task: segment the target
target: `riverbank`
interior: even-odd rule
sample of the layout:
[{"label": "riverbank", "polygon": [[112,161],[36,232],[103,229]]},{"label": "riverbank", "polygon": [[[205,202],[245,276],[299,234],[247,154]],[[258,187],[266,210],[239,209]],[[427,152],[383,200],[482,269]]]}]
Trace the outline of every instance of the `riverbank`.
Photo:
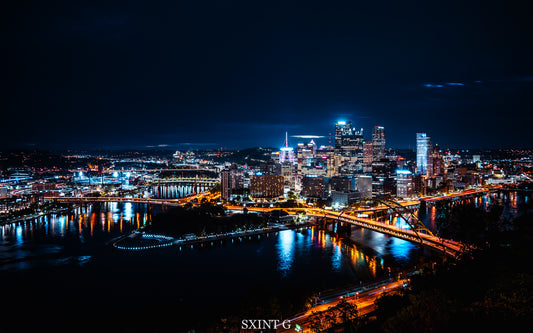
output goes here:
[{"label": "riverbank", "polygon": [[67,211],[71,209],[71,207],[67,207],[63,208],[60,208],[35,214],[22,216],[14,219],[6,220],[4,221],[0,220],[0,225],[4,225],[8,224],[21,222],[37,218],[51,214],[62,213]]}]

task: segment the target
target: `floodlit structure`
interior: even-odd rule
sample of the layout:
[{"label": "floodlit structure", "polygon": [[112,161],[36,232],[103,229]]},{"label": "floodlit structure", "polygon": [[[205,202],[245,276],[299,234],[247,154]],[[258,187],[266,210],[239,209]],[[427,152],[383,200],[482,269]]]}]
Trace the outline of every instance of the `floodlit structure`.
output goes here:
[{"label": "floodlit structure", "polygon": [[416,152],[417,160],[417,173],[424,175],[431,174],[433,170],[431,154],[432,154],[432,146],[430,138],[424,133],[416,133],[416,140],[417,154]]},{"label": "floodlit structure", "polygon": [[398,170],[396,171],[397,181],[397,188],[396,196],[399,198],[407,198],[412,196],[413,194],[413,177],[412,173],[408,170]]}]

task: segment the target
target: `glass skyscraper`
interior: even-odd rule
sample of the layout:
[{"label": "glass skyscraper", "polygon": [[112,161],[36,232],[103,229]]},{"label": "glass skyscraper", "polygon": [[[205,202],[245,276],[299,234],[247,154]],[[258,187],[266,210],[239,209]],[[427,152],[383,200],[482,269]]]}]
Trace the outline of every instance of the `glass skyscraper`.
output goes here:
[{"label": "glass skyscraper", "polygon": [[372,137],[373,160],[374,161],[378,161],[383,158],[385,158],[385,132],[384,127],[380,126],[375,126],[373,130]]},{"label": "glass skyscraper", "polygon": [[417,157],[417,173],[427,175],[432,173],[432,163],[431,159],[432,147],[430,137],[426,136],[426,133],[416,133]]}]

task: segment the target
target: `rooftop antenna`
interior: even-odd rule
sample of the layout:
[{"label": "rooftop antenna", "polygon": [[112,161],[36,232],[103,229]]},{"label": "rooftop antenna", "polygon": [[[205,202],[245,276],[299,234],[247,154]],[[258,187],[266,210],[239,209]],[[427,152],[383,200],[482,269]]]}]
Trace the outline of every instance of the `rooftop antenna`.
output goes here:
[{"label": "rooftop antenna", "polygon": [[286,131],[286,137],[285,144],[286,146],[284,147],[288,147],[288,134]]}]

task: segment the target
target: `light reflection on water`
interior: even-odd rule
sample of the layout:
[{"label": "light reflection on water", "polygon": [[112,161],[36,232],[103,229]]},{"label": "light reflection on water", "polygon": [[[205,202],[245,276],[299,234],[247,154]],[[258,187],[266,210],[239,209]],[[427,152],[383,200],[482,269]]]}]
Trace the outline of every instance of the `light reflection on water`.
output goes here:
[{"label": "light reflection on water", "polygon": [[147,208],[143,205],[128,203],[107,203],[100,205],[74,208],[70,213],[52,214],[43,216],[33,219],[0,226],[0,271],[22,270],[31,268],[71,264],[79,265],[87,263],[92,256],[87,246],[104,246],[105,242],[124,233],[128,233],[146,223],[149,216],[145,212]]},{"label": "light reflection on water", "polygon": [[341,270],[342,261],[343,257],[341,248],[340,244],[334,244],[333,250],[332,261],[332,267],[333,271],[340,272]]},{"label": "light reflection on water", "polygon": [[409,259],[411,251],[416,248],[416,245],[408,241],[394,237],[390,237],[389,241],[387,242],[387,246],[388,250],[393,256],[399,260],[403,260],[404,261]]},{"label": "light reflection on water", "polygon": [[159,186],[152,186],[147,194],[154,198],[160,198],[171,199],[182,198],[191,195],[200,191],[208,190],[210,188],[207,186],[202,186],[200,185],[196,187],[189,185],[163,185]]},{"label": "light reflection on water", "polygon": [[281,275],[286,276],[291,269],[292,264],[294,259],[293,257],[294,253],[294,232],[289,230],[279,231],[279,242],[277,246],[279,259],[278,270],[283,274]]},{"label": "light reflection on water", "polygon": [[[148,213],[145,205],[129,203],[106,203],[102,205],[79,207],[67,214],[53,214],[22,222],[0,226],[0,269],[24,269],[33,267],[35,263],[50,260],[73,258],[92,255],[90,250],[84,250],[89,246],[101,246],[110,239],[129,232],[145,224],[151,217]],[[331,236],[327,232],[314,229],[299,231],[280,231],[277,237],[276,250],[276,270],[284,277],[289,277],[293,271],[299,267],[299,257],[308,257],[323,256],[329,263],[329,270],[339,272],[348,268],[356,270],[365,267],[371,276],[379,275],[379,271],[386,268],[388,257],[397,263],[404,264],[416,256],[418,246],[409,242],[368,230],[352,227],[351,237],[357,245],[348,245]],[[505,195],[488,195],[470,200],[474,204],[485,207],[496,200],[501,201],[506,208],[505,212],[511,214],[516,212],[519,204],[528,200],[531,193],[526,196],[510,193]],[[429,207],[423,218],[424,223],[429,226],[434,226],[437,213],[435,207]],[[397,217],[391,221],[401,228],[409,228],[408,224],[401,218]],[[77,253],[68,253],[74,248]],[[67,243],[68,251],[63,250]],[[384,257],[385,263],[381,264]]]},{"label": "light reflection on water", "polygon": [[[466,199],[454,204],[454,205],[463,204],[473,204],[476,208],[480,208],[487,210],[494,204],[498,204],[503,205],[503,216],[506,218],[511,219],[515,217],[519,214],[519,206],[523,203],[527,203],[533,195],[531,192],[520,193],[515,191],[506,193],[501,192],[497,193],[493,193],[473,198]],[[418,217],[434,234],[437,230],[436,220],[437,216],[437,210],[434,206],[426,208],[426,212],[419,212]]]},{"label": "light reflection on water", "polygon": [[[418,256],[411,251],[417,247],[406,241],[396,240],[384,235],[366,230],[363,238],[365,245],[361,246],[356,243],[340,239],[336,236],[331,235],[324,230],[319,230],[313,227],[303,231],[297,231],[289,230],[280,232],[276,242],[277,254],[277,269],[283,278],[290,276],[304,258],[314,257],[323,260],[321,264],[328,263],[328,268],[320,268],[328,271],[343,274],[347,272],[354,272],[356,276],[356,281],[372,279],[383,274],[390,269],[391,264],[396,267]],[[393,260],[386,263],[383,256],[392,256]],[[358,233],[353,239],[359,239],[362,233]],[[399,246],[397,250],[391,251],[395,246]]]}]

